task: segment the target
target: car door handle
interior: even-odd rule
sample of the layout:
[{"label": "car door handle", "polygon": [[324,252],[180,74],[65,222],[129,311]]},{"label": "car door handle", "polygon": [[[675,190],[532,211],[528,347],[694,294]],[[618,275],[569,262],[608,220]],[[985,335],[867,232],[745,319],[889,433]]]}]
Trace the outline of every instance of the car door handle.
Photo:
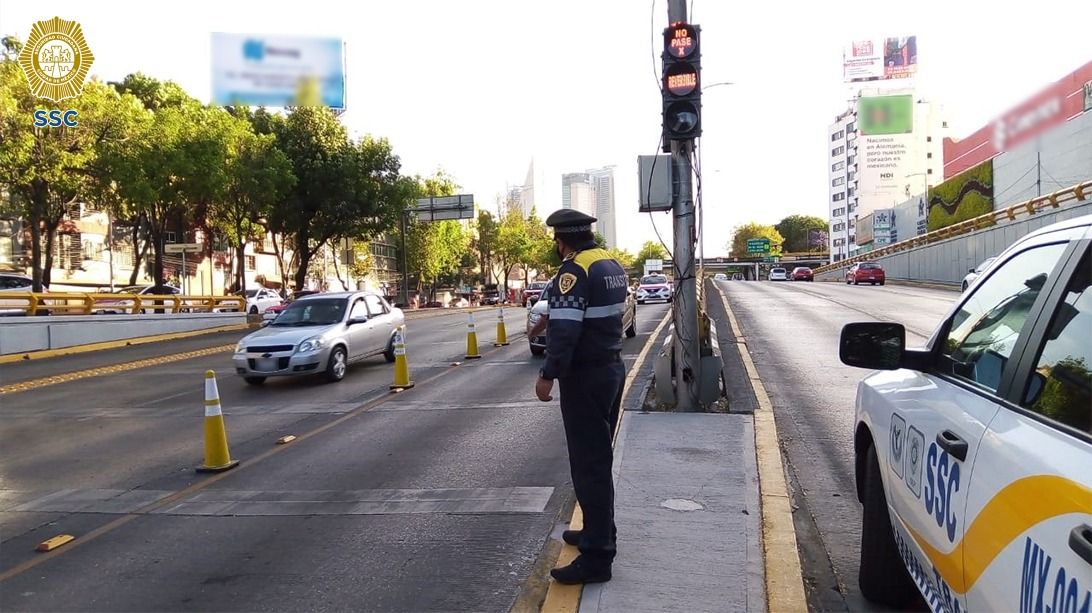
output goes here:
[{"label": "car door handle", "polygon": [[965,461],[967,456],[968,448],[968,443],[955,433],[950,430],[945,430],[937,434],[936,441],[938,445],[960,461]]},{"label": "car door handle", "polygon": [[1075,552],[1087,563],[1092,564],[1092,526],[1087,524],[1083,524],[1076,527],[1070,532],[1069,539],[1069,546]]}]

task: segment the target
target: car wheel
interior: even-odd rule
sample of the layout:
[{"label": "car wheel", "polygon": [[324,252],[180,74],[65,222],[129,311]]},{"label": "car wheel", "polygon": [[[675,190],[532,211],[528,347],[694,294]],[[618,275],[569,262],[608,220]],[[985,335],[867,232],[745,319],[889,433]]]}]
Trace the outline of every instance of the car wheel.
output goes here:
[{"label": "car wheel", "polygon": [[853,285],[858,286],[860,283],[855,277],[853,280]]},{"label": "car wheel", "polygon": [[638,305],[642,305],[646,303],[645,302],[644,300],[638,300],[637,303]]},{"label": "car wheel", "polygon": [[884,286],[885,285],[885,281],[880,281],[879,284],[880,286]]},{"label": "car wheel", "polygon": [[632,338],[637,335],[636,324],[636,315],[634,311],[630,326],[626,330],[624,335],[628,338]]},{"label": "car wheel", "polygon": [[861,548],[858,580],[862,595],[871,601],[901,608],[918,592],[898,552],[892,530],[886,498],[874,446],[870,446],[867,452],[863,500],[863,514],[861,538]]},{"label": "car wheel", "polygon": [[347,361],[345,349],[341,346],[337,346],[332,349],[326,370],[326,377],[329,382],[340,382],[344,377],[347,370]]},{"label": "car wheel", "polygon": [[252,306],[249,311],[250,316],[251,315],[255,315],[259,312],[256,306]]},{"label": "car wheel", "polygon": [[385,360],[389,363],[394,363],[396,357],[394,351],[394,345],[393,345],[395,336],[392,334],[388,342],[387,348],[385,350],[383,354]]},{"label": "car wheel", "polygon": [[262,385],[266,381],[266,377],[258,376],[249,376],[244,378],[244,380],[247,384],[255,386]]},{"label": "car wheel", "polygon": [[968,288],[968,283],[965,281],[964,281],[961,286],[961,292],[966,292]]},{"label": "car wheel", "polygon": [[531,354],[535,356],[540,356],[544,354],[545,353],[545,349],[537,347],[531,346],[530,349]]},{"label": "car wheel", "polygon": [[846,277],[845,282],[847,284],[851,284],[851,279],[848,277]]}]

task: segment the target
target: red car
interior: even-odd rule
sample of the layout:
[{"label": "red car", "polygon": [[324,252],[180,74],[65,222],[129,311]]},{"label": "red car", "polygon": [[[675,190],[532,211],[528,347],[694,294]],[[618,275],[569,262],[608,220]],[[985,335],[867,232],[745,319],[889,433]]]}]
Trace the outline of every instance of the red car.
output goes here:
[{"label": "red car", "polygon": [[845,280],[847,284],[851,283],[855,285],[862,283],[866,283],[884,285],[886,280],[884,270],[880,264],[873,262],[861,262],[852,266],[846,274]]},{"label": "red car", "polygon": [[529,308],[537,302],[546,286],[548,282],[542,281],[538,281],[530,283],[523,293],[524,307]]},{"label": "red car", "polygon": [[795,267],[790,275],[791,281],[814,281],[814,274],[811,268],[805,267]]},{"label": "red car", "polygon": [[297,292],[289,299],[280,304],[268,307],[263,314],[263,321],[272,321],[295,300],[311,294],[321,293],[315,290],[302,290]]}]

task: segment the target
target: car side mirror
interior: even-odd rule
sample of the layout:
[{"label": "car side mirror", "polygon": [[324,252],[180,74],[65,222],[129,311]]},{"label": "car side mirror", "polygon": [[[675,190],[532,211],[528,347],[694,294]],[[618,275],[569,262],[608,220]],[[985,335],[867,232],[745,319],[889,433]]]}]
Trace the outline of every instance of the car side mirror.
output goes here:
[{"label": "car side mirror", "polygon": [[970,273],[972,273],[976,272],[976,270],[975,268],[971,268],[967,271]]},{"label": "car side mirror", "polygon": [[902,324],[886,322],[860,322],[846,324],[841,331],[839,357],[844,364],[855,367],[877,370],[896,370],[902,366],[905,347],[905,328]]},{"label": "car side mirror", "polygon": [[1041,373],[1033,370],[1025,396],[1024,405],[1031,406],[1037,403],[1046,385],[1047,377]]},{"label": "car side mirror", "polygon": [[368,318],[365,316],[356,316],[350,318],[347,323],[350,326],[357,324],[366,323]]}]

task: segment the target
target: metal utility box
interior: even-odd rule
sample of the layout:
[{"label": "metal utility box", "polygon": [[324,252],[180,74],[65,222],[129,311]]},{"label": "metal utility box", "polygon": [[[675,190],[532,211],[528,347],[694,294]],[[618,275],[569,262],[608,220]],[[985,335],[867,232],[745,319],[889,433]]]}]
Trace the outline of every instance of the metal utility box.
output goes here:
[{"label": "metal utility box", "polygon": [[670,211],[672,207],[672,164],[670,155],[656,155],[652,156],[638,156],[639,178],[639,212],[664,211]]}]

